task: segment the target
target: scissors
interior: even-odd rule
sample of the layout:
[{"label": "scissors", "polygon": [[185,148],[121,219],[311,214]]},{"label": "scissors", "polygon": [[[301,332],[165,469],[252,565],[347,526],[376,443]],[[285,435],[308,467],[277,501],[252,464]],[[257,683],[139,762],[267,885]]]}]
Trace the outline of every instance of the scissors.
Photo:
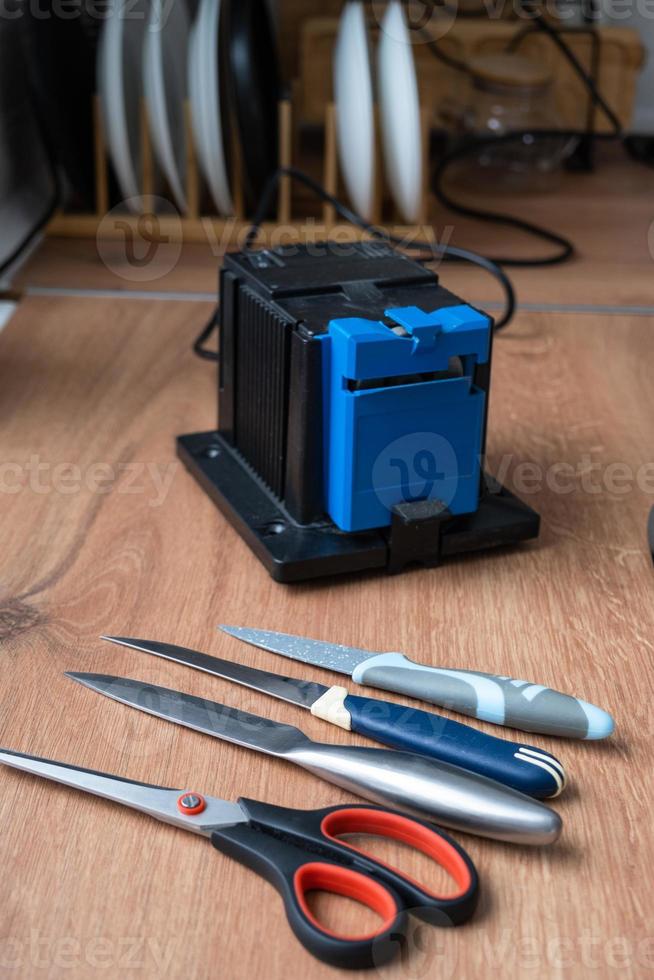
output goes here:
[{"label": "scissors", "polygon": [[[280,892],[290,926],[300,942],[313,956],[336,967],[366,968],[387,963],[399,950],[409,911],[431,924],[445,926],[463,924],[474,912],[478,895],[478,874],[468,855],[451,837],[428,823],[379,806],[344,805],[315,810],[297,810],[245,799],[231,802],[189,790],[182,791],[125,779],[118,776],[4,749],[0,751],[0,763],[118,802],[169,824],[208,837],[215,848],[258,873]],[[457,884],[455,893],[443,897],[338,837],[353,833],[373,834],[414,846],[444,868]],[[382,921],[377,930],[364,935],[341,936],[325,928],[314,915],[307,901],[307,893],[318,890],[353,898],[378,914]]]}]

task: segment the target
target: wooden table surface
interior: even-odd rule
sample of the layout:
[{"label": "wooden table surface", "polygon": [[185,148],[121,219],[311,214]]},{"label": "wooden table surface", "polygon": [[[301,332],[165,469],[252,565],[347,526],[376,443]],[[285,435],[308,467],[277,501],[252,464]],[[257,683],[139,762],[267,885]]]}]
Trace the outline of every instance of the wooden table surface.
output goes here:
[{"label": "wooden table surface", "polygon": [[[654,499],[653,322],[641,312],[522,312],[496,344],[490,422],[490,467],[542,514],[542,534],[535,544],[395,576],[369,575],[284,587],[273,582],[174,457],[174,435],[212,427],[214,419],[214,367],[194,357],[189,348],[210,302],[70,294],[70,286],[102,288],[102,267],[80,276],[80,260],[57,283],[48,276],[51,242],[23,276],[58,292],[26,296],[0,338],[0,395],[2,538],[0,565],[0,745],[165,785],[190,786],[230,799],[240,794],[292,806],[321,806],[355,798],[285,764],[162,722],[99,697],[64,678],[64,670],[116,672],[187,690],[298,725],[315,738],[357,741],[298,710],[174,665],[100,643],[102,631],[161,638],[272,669],[283,664],[216,632],[217,622],[264,626],[381,650],[401,650],[426,662],[497,671],[569,690],[614,712],[618,731],[606,744],[580,744],[534,736],[528,739],[561,757],[571,784],[556,806],[565,822],[561,842],[548,849],[521,848],[459,835],[479,869],[483,888],[479,913],[466,927],[448,931],[419,927],[409,936],[409,955],[379,973],[387,978],[458,977],[645,977],[654,969],[650,871],[653,863],[651,767],[654,633],[654,572],[646,543],[646,518]],[[114,805],[7,769],[0,772],[1,886],[0,975],[13,977],[266,978],[337,976],[304,952],[291,935],[274,889],[196,838]],[[609,264],[585,262],[581,301],[621,304],[632,296],[626,274],[609,283]],[[618,257],[621,234],[637,268],[632,305],[653,301],[644,284],[653,267],[643,240],[637,258],[631,228],[612,227]],[[316,905],[331,925],[351,928],[368,920],[347,902],[322,898]],[[574,297],[572,268],[540,274],[541,298]],[[417,876],[428,874],[424,859],[375,844],[375,851]],[[173,290],[198,272],[183,259],[163,288]],[[328,682],[331,675],[284,663],[286,672]],[[580,232],[592,241],[583,208],[576,214]]]}]

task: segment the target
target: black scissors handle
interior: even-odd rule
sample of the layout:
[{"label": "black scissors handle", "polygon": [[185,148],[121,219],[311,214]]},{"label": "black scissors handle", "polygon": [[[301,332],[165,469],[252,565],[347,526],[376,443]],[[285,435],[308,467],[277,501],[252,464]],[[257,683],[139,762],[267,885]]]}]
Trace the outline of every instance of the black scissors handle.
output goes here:
[{"label": "black scissors handle", "polygon": [[[215,831],[211,838],[215,847],[258,873],[276,887],[284,901],[287,918],[297,938],[312,954],[331,965],[348,968],[366,968],[383,964],[398,953],[409,911],[434,924],[446,926],[464,923],[474,912],[478,895],[478,874],[468,855],[452,838],[428,823],[385,808],[364,805],[340,806],[310,811],[283,808],[241,798],[239,803],[251,822]],[[453,895],[442,896],[339,838],[340,834],[365,833],[394,839],[413,846],[432,858],[451,875],[459,889]],[[360,936],[339,936],[323,926],[310,911],[306,893],[316,890],[330,892],[353,898],[375,911],[383,919],[377,931]]]}]

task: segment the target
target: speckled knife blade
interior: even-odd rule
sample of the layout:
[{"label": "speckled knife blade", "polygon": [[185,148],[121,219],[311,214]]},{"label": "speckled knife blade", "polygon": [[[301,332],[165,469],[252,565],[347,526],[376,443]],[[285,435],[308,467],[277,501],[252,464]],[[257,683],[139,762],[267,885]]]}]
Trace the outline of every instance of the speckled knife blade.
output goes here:
[{"label": "speckled knife blade", "polygon": [[320,641],[289,634],[250,628],[220,625],[221,630],[245,642],[268,651],[296,660],[334,671],[350,675],[358,664],[373,657],[375,653],[357,648]]}]

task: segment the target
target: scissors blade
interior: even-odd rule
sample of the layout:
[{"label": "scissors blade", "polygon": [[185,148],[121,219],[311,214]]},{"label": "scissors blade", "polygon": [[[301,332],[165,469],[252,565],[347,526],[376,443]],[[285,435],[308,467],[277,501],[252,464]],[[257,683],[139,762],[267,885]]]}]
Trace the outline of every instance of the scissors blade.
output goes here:
[{"label": "scissors blade", "polygon": [[185,814],[178,808],[178,800],[185,795],[198,795],[194,791],[174,789],[130,780],[111,774],[69,765],[58,761],[0,748],[0,763],[104,798],[143,812],[163,822],[207,836],[217,829],[249,821],[239,804],[201,794],[207,806],[201,813],[194,815]]},{"label": "scissors blade", "polygon": [[279,632],[224,625],[219,625],[220,630],[234,637],[264,650],[306,663],[351,676],[353,671],[360,663],[373,657],[374,653],[366,650]]}]

